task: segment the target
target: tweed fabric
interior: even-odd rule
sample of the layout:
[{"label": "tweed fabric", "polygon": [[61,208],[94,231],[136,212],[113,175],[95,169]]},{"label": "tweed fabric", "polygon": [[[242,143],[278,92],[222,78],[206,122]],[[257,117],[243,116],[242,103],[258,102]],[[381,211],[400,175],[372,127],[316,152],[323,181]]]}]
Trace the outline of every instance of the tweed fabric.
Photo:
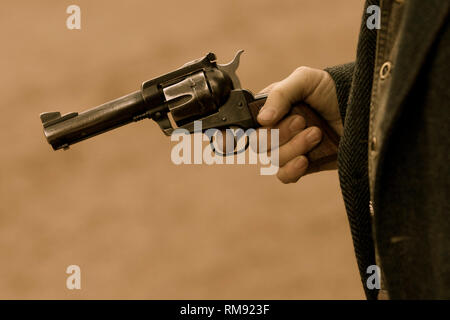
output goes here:
[{"label": "tweed fabric", "polygon": [[368,152],[369,117],[371,93],[374,71],[377,32],[366,27],[366,8],[371,5],[379,5],[378,1],[367,0],[365,7],[355,63],[326,69],[335,81],[340,111],[343,118],[344,132],[340,142],[338,157],[339,178],[350,225],[357,260],[367,299],[376,299],[377,292],[366,288],[366,267],[375,263],[374,242],[375,237],[390,299],[450,299],[450,183],[450,63],[450,46],[449,1],[431,0],[408,0],[405,9],[405,21],[401,30],[397,65],[392,72],[392,87],[389,94],[389,105],[380,128],[381,145],[374,190],[375,227],[372,231],[369,207]]}]

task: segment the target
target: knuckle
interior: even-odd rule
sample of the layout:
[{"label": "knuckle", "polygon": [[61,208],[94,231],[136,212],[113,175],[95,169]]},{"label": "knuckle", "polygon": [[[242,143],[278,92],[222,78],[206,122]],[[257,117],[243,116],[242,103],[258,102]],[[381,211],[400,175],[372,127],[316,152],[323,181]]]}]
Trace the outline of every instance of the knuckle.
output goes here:
[{"label": "knuckle", "polygon": [[273,88],[269,94],[270,95],[276,100],[282,103],[285,103],[290,104],[290,101],[288,97],[288,89],[285,81],[283,82],[284,81],[277,83]]},{"label": "knuckle", "polygon": [[306,73],[311,71],[313,69],[307,66],[299,66],[301,67],[297,67],[294,71],[294,73]]},{"label": "knuckle", "polygon": [[282,85],[280,84],[278,84],[274,86],[270,93],[271,96],[276,98],[278,100],[285,100],[285,91]]}]

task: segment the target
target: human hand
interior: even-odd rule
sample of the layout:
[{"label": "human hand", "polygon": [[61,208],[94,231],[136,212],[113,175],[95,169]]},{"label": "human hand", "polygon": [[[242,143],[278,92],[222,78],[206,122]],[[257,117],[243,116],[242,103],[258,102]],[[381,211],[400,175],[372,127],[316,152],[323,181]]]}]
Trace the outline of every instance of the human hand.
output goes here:
[{"label": "human hand", "polygon": [[[331,128],[341,137],[343,132],[343,127],[339,112],[337,96],[334,81],[326,71],[305,67],[300,67],[284,80],[272,84],[261,92],[268,92],[268,97],[258,116],[258,121],[262,126],[279,129],[279,168],[277,176],[282,183],[291,183],[295,182],[307,173],[308,165],[307,153],[319,144],[322,138],[322,131],[317,127],[312,126],[305,129],[305,119],[299,115],[291,114],[293,104],[305,103],[318,112]],[[319,166],[316,171],[336,169],[336,162]]]}]

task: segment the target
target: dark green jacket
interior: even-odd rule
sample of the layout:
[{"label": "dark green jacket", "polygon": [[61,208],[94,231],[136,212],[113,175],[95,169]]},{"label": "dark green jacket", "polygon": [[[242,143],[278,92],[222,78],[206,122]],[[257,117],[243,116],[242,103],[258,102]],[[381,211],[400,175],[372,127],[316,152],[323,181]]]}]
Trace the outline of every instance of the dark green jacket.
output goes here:
[{"label": "dark green jacket", "polygon": [[[383,144],[380,152],[374,192],[375,214],[373,231],[369,209],[368,152],[369,114],[377,31],[366,28],[366,20],[369,15],[364,12],[356,59],[354,63],[331,68],[327,70],[335,80],[344,129],[339,148],[338,161],[340,183],[350,224],[357,260],[367,297],[371,299],[376,297],[377,292],[366,288],[367,266],[375,264],[373,235],[376,239],[381,264],[390,298],[397,299],[419,299],[450,298],[450,148],[450,31],[448,15],[450,0],[407,0],[404,21],[396,67],[392,71],[392,85],[389,97],[389,106],[382,129]],[[379,5],[378,1],[368,0],[365,5]],[[392,239],[404,239],[399,242]]]}]

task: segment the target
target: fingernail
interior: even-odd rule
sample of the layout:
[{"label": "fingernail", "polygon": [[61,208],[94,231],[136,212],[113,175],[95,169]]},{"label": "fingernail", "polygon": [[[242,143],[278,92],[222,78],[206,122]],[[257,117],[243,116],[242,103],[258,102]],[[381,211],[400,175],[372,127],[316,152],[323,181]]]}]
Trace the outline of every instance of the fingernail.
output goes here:
[{"label": "fingernail", "polygon": [[302,118],[300,117],[294,117],[294,118],[291,122],[289,126],[289,130],[293,133],[297,132],[304,128],[305,124]]},{"label": "fingernail", "polygon": [[259,114],[258,117],[260,120],[267,121],[269,121],[273,119],[275,114],[274,110],[270,109],[263,108]]},{"label": "fingernail", "polygon": [[312,127],[307,134],[306,138],[309,144],[315,144],[319,142],[321,138],[321,132],[318,128]]},{"label": "fingernail", "polygon": [[307,164],[306,158],[303,156],[299,158],[294,162],[294,167],[297,169],[303,169]]}]

